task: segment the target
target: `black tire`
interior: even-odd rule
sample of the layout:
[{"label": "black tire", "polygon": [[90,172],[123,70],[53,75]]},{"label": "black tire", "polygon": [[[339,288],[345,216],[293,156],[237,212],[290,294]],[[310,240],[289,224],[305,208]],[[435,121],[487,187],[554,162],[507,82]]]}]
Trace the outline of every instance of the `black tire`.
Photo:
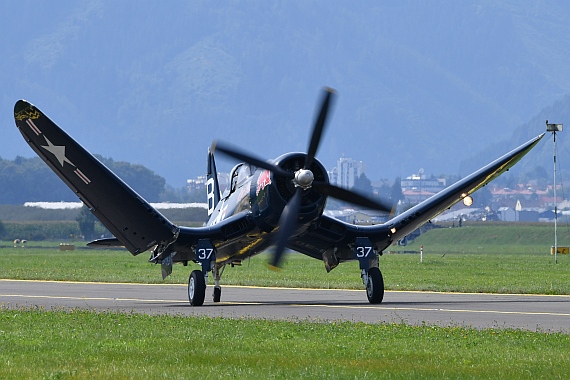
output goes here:
[{"label": "black tire", "polygon": [[216,302],[220,302],[221,298],[221,289],[220,287],[216,287],[214,288],[213,297],[213,302],[218,303]]},{"label": "black tire", "polygon": [[205,297],[206,285],[203,272],[199,270],[195,270],[191,272],[188,284],[188,293],[189,301],[192,306],[199,306],[203,305]]},{"label": "black tire", "polygon": [[382,302],[384,294],[384,286],[383,277],[381,272],[378,267],[371,267],[368,272],[368,280],[366,286],[366,291],[368,300],[372,304],[377,304]]}]

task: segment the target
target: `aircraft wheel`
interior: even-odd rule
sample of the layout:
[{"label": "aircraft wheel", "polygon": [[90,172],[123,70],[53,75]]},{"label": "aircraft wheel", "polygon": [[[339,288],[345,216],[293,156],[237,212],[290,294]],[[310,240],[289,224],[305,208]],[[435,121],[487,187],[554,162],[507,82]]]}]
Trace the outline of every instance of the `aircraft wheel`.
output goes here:
[{"label": "aircraft wheel", "polygon": [[374,304],[381,303],[383,299],[384,293],[384,285],[382,273],[378,267],[371,267],[368,272],[368,280],[366,285],[366,289],[367,297],[370,303]]},{"label": "aircraft wheel", "polygon": [[191,272],[188,284],[188,293],[189,301],[192,306],[202,306],[205,298],[206,285],[203,272],[199,270],[195,270]]},{"label": "aircraft wheel", "polygon": [[220,302],[221,298],[221,288],[219,287],[215,287],[214,289],[213,298],[213,302]]}]

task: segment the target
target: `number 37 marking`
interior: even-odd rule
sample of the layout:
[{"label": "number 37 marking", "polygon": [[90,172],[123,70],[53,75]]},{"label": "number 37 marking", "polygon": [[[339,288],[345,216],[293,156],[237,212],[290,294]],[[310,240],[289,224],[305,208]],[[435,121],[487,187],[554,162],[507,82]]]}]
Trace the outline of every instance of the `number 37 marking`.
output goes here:
[{"label": "number 37 marking", "polygon": [[198,260],[207,260],[211,257],[214,250],[215,249],[209,248],[200,248],[202,249],[198,249]]},{"label": "number 37 marking", "polygon": [[372,250],[372,247],[370,246],[360,246],[356,248],[356,256],[357,258],[361,258],[368,257],[368,256]]}]

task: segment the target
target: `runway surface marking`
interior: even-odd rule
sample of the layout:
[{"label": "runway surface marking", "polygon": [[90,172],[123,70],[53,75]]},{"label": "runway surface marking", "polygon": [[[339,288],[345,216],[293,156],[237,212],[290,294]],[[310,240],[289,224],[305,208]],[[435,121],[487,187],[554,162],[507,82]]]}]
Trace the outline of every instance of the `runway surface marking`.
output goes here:
[{"label": "runway surface marking", "polygon": [[[413,311],[436,312],[465,313],[492,314],[516,315],[539,316],[547,316],[570,317],[570,313],[544,312],[505,311],[493,310],[480,310],[436,308],[402,307],[379,306],[347,305],[307,304],[283,303],[282,306],[296,307],[303,308],[318,307],[336,309],[363,309],[393,311]],[[98,297],[84,297],[62,296],[29,295],[17,294],[0,294],[0,297],[12,297],[36,299],[50,299],[94,301],[124,301],[150,303],[161,303],[168,304],[172,303],[187,304],[188,300],[154,299],[128,298]],[[221,302],[216,305],[236,305],[240,306],[257,305],[263,305],[263,302]]]},{"label": "runway surface marking", "polygon": [[51,299],[74,300],[107,301],[122,301],[141,302],[158,303],[156,302],[169,303],[182,303],[186,304],[188,301],[177,300],[151,299],[124,298],[104,297],[85,297],[63,296],[55,296],[35,295],[13,294],[0,294],[0,297],[15,297],[37,299]]},{"label": "runway surface marking", "polygon": [[[189,284],[165,283],[151,283],[107,282],[83,281],[55,280],[34,280],[12,279],[0,279],[0,282],[14,282],[37,283],[51,283],[74,284],[112,285],[137,286],[143,286],[152,287],[157,286],[161,287],[163,286],[182,287],[187,288]],[[519,293],[497,293],[475,292],[453,292],[422,290],[392,290],[385,290],[385,294],[392,293],[438,294],[457,295],[483,295],[525,297],[541,297],[568,298],[570,301],[570,295],[562,294],[537,294],[529,293],[525,294]],[[363,292],[364,289],[321,288],[305,288],[287,287],[265,286],[243,285],[233,285],[227,284],[222,286],[225,288],[248,289],[280,290],[315,291],[330,292],[340,291],[345,292]],[[208,289],[214,285],[208,284]]]}]

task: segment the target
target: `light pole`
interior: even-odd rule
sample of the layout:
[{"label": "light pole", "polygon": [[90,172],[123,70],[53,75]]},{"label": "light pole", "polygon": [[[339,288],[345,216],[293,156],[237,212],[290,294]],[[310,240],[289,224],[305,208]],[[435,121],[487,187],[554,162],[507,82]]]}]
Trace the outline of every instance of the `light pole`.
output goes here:
[{"label": "light pole", "polygon": [[554,229],[554,248],[555,262],[557,265],[557,253],[558,249],[557,234],[557,210],[556,175],[556,132],[561,132],[563,129],[563,124],[554,124],[548,123],[548,120],[546,120],[546,132],[553,132],[553,152],[554,174],[554,184],[553,188],[554,200],[555,224]]}]

